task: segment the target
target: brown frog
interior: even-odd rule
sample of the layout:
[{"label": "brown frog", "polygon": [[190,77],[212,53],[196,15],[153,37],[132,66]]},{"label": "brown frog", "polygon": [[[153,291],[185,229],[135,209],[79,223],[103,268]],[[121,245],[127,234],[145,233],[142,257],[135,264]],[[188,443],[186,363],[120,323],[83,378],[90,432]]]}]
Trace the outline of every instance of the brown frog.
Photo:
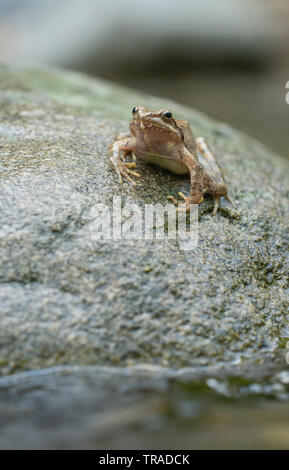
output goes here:
[{"label": "brown frog", "polygon": [[[198,204],[202,202],[204,193],[210,193],[214,200],[213,216],[217,213],[221,195],[234,205],[229,197],[223,173],[215,157],[209,149],[203,137],[195,139],[188,121],[174,119],[170,110],[162,109],[156,112],[150,111],[143,106],[135,106],[132,111],[133,116],[129,127],[131,132],[119,134],[110,147],[110,162],[117,173],[121,184],[124,178],[132,184],[136,184],[132,177],[140,177],[140,174],[131,169],[136,166],[136,157],[149,163],[157,165],[178,174],[190,174],[190,196],[188,197],[179,191],[179,196],[185,200],[187,212],[190,208],[190,204]],[[127,162],[122,158],[129,154],[133,155],[134,162]],[[167,197],[177,206],[179,202],[172,196]]]}]

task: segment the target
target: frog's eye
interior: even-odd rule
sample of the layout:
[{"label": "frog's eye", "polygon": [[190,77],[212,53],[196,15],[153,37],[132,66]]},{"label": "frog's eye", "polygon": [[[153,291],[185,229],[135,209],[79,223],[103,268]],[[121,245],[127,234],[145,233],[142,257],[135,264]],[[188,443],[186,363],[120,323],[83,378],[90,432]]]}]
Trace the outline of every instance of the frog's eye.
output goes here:
[{"label": "frog's eye", "polygon": [[137,107],[133,107],[132,112],[132,114],[135,114],[137,111]]},{"label": "frog's eye", "polygon": [[172,118],[172,113],[169,111],[168,111],[164,113],[163,116],[169,119]]}]

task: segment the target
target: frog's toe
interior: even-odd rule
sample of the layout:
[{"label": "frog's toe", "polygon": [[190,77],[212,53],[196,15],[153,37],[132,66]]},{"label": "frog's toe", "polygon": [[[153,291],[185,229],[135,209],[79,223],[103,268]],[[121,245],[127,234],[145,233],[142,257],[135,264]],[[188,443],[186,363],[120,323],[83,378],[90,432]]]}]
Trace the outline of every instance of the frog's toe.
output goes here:
[{"label": "frog's toe", "polygon": [[118,165],[113,157],[111,157],[109,161],[110,161],[110,164],[113,169],[114,169],[117,174],[119,179],[119,183],[122,184],[123,182],[123,180],[121,172],[119,165],[119,163]]},{"label": "frog's toe", "polygon": [[[173,202],[177,207],[177,212],[189,212],[190,210],[190,203],[189,199],[191,199],[183,194],[183,193],[180,192],[177,194],[185,200],[185,204],[182,202],[178,201],[175,197],[170,195],[166,197],[168,198],[167,199]],[[183,207],[178,207],[181,206]]]},{"label": "frog's toe", "polygon": [[174,196],[170,195],[169,196],[168,194],[167,199],[171,201],[177,206],[179,203],[175,198]]},{"label": "frog's toe", "polygon": [[191,206],[192,205],[198,204],[202,202],[203,201],[203,197],[202,195],[199,201],[198,199],[194,200],[191,196],[185,196],[182,192],[178,192],[178,194],[184,201],[184,203],[179,201],[173,196],[167,196],[167,199],[171,200],[176,206],[180,206],[182,207],[178,207],[177,211],[180,212],[190,212]]},{"label": "frog's toe", "polygon": [[[227,195],[229,194],[225,194],[224,197],[232,206],[234,211],[228,210],[229,209],[225,207],[221,208],[230,214],[229,215],[233,217],[237,215],[235,214],[238,214],[237,208],[235,204],[232,199]],[[221,197],[221,196],[213,196],[214,204],[212,215],[215,216],[220,206],[221,209],[220,203]]]},{"label": "frog's toe", "polygon": [[[175,205],[183,204],[181,202],[177,200],[174,196],[169,195],[168,197],[167,195],[167,199],[171,200]],[[185,200],[186,203],[188,203],[190,198],[184,195],[182,192],[178,192],[178,194],[181,198]]]},{"label": "frog's toe", "polygon": [[133,184],[136,185],[136,182],[129,176],[131,175],[137,178],[139,178],[141,175],[138,173],[130,169],[135,167],[135,164],[133,163],[124,163],[121,169],[121,173],[123,177]]},{"label": "frog's toe", "polygon": [[130,175],[134,176],[134,177],[138,178],[141,176],[140,174],[136,172],[131,170],[130,168],[132,164],[128,163],[124,163],[120,168],[120,172],[121,176],[133,185],[136,186],[137,183],[132,179]]},{"label": "frog's toe", "polygon": [[119,178],[119,183],[123,184],[123,179],[127,180],[129,182],[133,185],[134,185],[135,187],[136,183],[131,177],[132,176],[138,178],[142,175],[130,169],[135,167],[136,166],[135,162],[124,162],[119,159],[119,160],[115,161],[115,159],[111,158],[110,161],[112,166],[116,172]]},{"label": "frog's toe", "polygon": [[225,196],[225,198],[233,207],[233,208],[237,210],[237,209],[236,205],[232,199],[228,194],[228,192]]},{"label": "frog's toe", "polygon": [[127,172],[122,171],[121,176],[123,178],[133,185],[135,186],[136,184],[136,182],[131,178]]},{"label": "frog's toe", "polygon": [[220,197],[215,197],[214,200],[214,206],[212,214],[214,216],[216,215],[219,205],[220,201]]},{"label": "frog's toe", "polygon": [[185,204],[189,204],[190,202],[190,198],[186,196],[181,192],[178,192],[178,195],[187,203]]},{"label": "frog's toe", "polygon": [[138,178],[141,176],[138,172],[132,171],[131,168],[135,168],[136,164],[133,162],[131,163],[124,163],[124,171],[126,174],[130,174]]}]

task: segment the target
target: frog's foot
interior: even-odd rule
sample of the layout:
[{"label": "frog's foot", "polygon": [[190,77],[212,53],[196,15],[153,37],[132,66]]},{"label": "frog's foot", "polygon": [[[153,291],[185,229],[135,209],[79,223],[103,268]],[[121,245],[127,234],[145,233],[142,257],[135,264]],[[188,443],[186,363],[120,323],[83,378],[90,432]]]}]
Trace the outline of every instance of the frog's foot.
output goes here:
[{"label": "frog's foot", "polygon": [[123,179],[125,179],[131,183],[132,185],[136,186],[137,183],[132,179],[130,175],[134,176],[134,177],[138,178],[142,175],[130,169],[136,167],[136,163],[134,162],[125,162],[120,159],[121,158],[115,159],[112,157],[110,160],[112,166],[118,175],[120,184],[121,183],[123,183]]},{"label": "frog's foot", "polygon": [[136,164],[135,162],[127,162],[123,160],[124,156],[132,153],[132,148],[131,143],[129,137],[125,137],[121,133],[109,148],[110,159],[110,163],[112,167],[118,175],[120,184],[125,179],[133,185],[135,186],[136,182],[130,177],[132,176],[138,178],[140,177],[140,174],[130,169],[135,168]]},{"label": "frog's foot", "polygon": [[[192,199],[192,197],[185,196],[182,192],[178,192],[178,194],[185,202],[185,208],[178,208],[177,211],[180,212],[189,212],[190,210],[190,206],[195,203]],[[172,201],[176,206],[183,205],[183,203],[178,201],[174,196],[167,196],[167,199]],[[202,202],[203,200],[203,195],[200,200],[196,203],[198,204]]]},{"label": "frog's foot", "polygon": [[[214,207],[213,210],[212,215],[215,216],[219,207],[220,201],[221,196],[213,196],[214,203]],[[232,199],[227,195],[229,194],[224,194],[224,198],[232,205],[235,210],[237,210],[236,206]]]}]

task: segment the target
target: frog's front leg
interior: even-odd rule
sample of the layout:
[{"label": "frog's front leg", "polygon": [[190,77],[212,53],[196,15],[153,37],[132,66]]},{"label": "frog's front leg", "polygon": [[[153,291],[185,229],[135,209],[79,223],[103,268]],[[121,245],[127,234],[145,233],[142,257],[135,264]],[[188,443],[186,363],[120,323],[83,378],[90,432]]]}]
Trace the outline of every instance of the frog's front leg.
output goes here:
[{"label": "frog's front leg", "polygon": [[[190,175],[190,196],[185,196],[181,191],[177,194],[185,201],[186,205],[186,212],[190,211],[190,204],[197,204],[201,203],[203,199],[204,189],[204,177],[202,165],[197,161],[189,151],[184,150],[180,156],[180,160],[185,163],[188,168]],[[167,196],[168,199],[172,201],[176,205],[181,204],[172,196]]]},{"label": "frog's front leg", "polygon": [[133,138],[129,137],[124,137],[123,135],[119,135],[110,147],[110,162],[113,168],[119,176],[119,182],[122,183],[124,178],[130,182],[131,184],[136,185],[135,181],[131,178],[130,174],[135,177],[140,177],[140,174],[130,169],[135,168],[136,164],[135,162],[126,162],[122,160],[122,153],[127,154],[133,152],[133,148],[134,144]]}]

